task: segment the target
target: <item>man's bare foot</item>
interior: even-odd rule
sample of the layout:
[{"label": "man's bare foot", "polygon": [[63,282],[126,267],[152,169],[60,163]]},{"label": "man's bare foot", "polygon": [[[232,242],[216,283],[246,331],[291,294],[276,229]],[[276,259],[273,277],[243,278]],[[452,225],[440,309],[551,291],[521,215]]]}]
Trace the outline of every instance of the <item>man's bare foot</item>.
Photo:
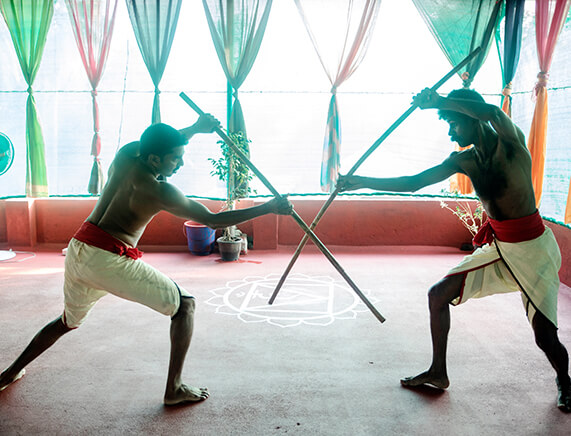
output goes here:
[{"label": "man's bare foot", "polygon": [[209,393],[207,388],[198,388],[182,384],[176,391],[171,394],[165,394],[164,400],[164,404],[168,406],[186,403],[203,401],[209,397]]},{"label": "man's bare foot", "polygon": [[8,386],[21,378],[22,378],[25,373],[25,369],[22,369],[16,376],[10,379],[5,378],[5,372],[0,375],[0,391],[2,391],[8,387]]},{"label": "man's bare foot", "polygon": [[560,410],[567,413],[571,412],[571,385],[568,381],[564,386],[559,380],[560,379],[556,379],[558,389],[557,406]]},{"label": "man's bare foot", "polygon": [[430,385],[440,389],[445,389],[449,387],[449,380],[447,376],[437,376],[433,375],[428,371],[427,371],[416,376],[408,377],[401,379],[401,384],[406,387],[415,387],[425,385]]}]

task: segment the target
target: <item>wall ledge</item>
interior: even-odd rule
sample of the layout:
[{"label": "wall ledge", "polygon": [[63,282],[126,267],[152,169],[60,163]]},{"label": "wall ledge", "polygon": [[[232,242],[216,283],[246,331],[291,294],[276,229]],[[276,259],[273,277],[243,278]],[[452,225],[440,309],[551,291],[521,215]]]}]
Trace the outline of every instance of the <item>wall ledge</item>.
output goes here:
[{"label": "wall ledge", "polygon": [[[450,211],[441,207],[441,200],[453,207],[457,199],[445,197],[390,196],[340,196],[331,205],[315,229],[315,233],[326,246],[424,246],[460,248],[462,244],[471,241],[471,234]],[[25,198],[14,198],[0,199],[0,249],[10,249],[24,251],[59,251],[65,247],[73,235],[94,207],[98,197],[50,197],[37,199]],[[289,216],[266,215],[237,226],[253,239],[253,250],[275,250],[282,246],[297,246],[304,234],[295,221]],[[187,251],[187,242],[183,229],[184,220],[162,211],[152,220],[140,241],[139,246],[143,251]],[[562,255],[561,282],[571,286],[571,227],[544,218],[545,225],[552,229],[560,247]],[[290,198],[296,211],[309,226],[326,200],[325,196]],[[222,201],[210,199],[195,199],[214,212],[221,210]],[[270,198],[252,198],[240,201],[238,207],[243,208],[265,203]],[[459,200],[474,207],[477,200]]]}]

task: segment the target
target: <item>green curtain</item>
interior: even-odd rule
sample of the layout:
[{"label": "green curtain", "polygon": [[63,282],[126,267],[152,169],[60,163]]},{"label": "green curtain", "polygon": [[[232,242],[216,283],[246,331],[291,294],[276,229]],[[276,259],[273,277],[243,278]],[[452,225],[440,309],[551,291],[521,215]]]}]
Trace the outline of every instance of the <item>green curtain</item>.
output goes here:
[{"label": "green curtain", "polygon": [[487,57],[498,24],[502,17],[501,12],[504,1],[492,0],[413,0],[414,4],[451,65],[456,65],[478,46],[482,46],[482,51],[467,66],[465,72],[459,72],[463,80],[464,87],[468,88]]},{"label": "green curtain", "polygon": [[511,107],[512,99],[511,95],[512,87],[512,81],[515,75],[519,61],[521,46],[525,0],[506,0],[505,9],[504,32],[503,45],[499,25],[496,34],[496,40],[500,54],[500,64],[502,72],[503,85],[502,98],[502,109],[507,115],[511,117]]},{"label": "green curtain", "polygon": [[170,52],[176,29],[181,6],[183,0],[126,0],[129,15],[136,39],[145,64],[148,70],[155,88],[152,115],[152,124],[161,122],[160,110],[159,85],[163,75]]},{"label": "green curtain", "polygon": [[[481,47],[483,51],[468,63],[464,72],[458,72],[463,81],[463,87],[469,88],[482,65],[486,59],[494,38],[497,26],[502,17],[503,7],[503,0],[412,0],[451,65],[457,65],[477,47]],[[450,179],[450,191],[457,191],[462,194],[468,194],[473,192],[473,187],[468,177],[458,173]]]},{"label": "green curtain", "polygon": [[254,63],[263,39],[273,0],[203,0],[203,4],[212,39],[219,59],[227,80],[234,92],[234,100],[232,105],[228,128],[231,133],[241,131],[246,137],[246,130],[244,118],[238,95],[238,90],[248,75]]},{"label": "green curtain", "polygon": [[32,88],[33,83],[40,65],[47,35],[53,15],[53,0],[0,0],[0,9],[8,27],[25,80],[28,85],[28,94],[26,108],[26,136],[27,154],[26,195],[33,197],[48,196],[47,169],[45,159],[45,145]]}]

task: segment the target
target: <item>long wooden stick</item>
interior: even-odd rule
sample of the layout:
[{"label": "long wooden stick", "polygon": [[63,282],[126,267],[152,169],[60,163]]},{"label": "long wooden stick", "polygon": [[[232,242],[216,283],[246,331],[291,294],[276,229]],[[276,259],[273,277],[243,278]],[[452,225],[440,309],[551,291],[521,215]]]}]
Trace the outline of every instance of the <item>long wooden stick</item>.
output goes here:
[{"label": "long wooden stick", "polygon": [[[359,167],[376,149],[418,106],[413,102],[410,108],[405,111],[373,144],[352,167],[347,174],[349,176],[354,174]],[[307,233],[300,242],[286,269],[282,275],[268,303],[272,305],[278,293],[302,251],[308,240]],[[451,70],[430,89],[434,92],[455,74],[481,51],[480,46],[474,50],[462,61]],[[336,187],[328,199],[321,208],[311,224],[310,229],[313,231],[339,192]]]},{"label": "long wooden stick", "polygon": [[[342,276],[370,310],[381,323],[386,320],[360,290],[357,286],[344,270],[324,244],[318,238],[297,213],[295,210],[292,210],[292,216],[300,227],[305,233],[307,237],[313,241]],[[279,193],[268,180],[239,148],[235,144],[232,140],[220,127],[216,127],[215,131],[225,142],[239,158],[245,164],[246,164],[271,192],[277,198],[282,197]],[[179,96],[193,109],[201,116],[205,113],[182,91]]]}]

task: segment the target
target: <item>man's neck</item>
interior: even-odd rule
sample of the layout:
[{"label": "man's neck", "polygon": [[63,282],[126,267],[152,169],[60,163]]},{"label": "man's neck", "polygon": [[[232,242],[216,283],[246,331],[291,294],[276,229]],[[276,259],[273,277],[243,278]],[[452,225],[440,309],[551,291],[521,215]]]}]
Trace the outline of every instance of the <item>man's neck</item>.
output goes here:
[{"label": "man's neck", "polygon": [[143,171],[143,172],[148,173],[155,179],[157,179],[160,175],[159,171],[151,164],[141,158],[139,158],[139,164]]}]

